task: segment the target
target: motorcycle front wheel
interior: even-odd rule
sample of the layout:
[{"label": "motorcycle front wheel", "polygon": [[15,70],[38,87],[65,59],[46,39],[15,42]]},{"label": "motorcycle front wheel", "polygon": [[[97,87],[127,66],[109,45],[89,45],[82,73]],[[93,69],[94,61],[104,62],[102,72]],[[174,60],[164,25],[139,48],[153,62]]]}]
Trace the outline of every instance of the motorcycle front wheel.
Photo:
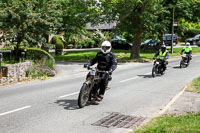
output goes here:
[{"label": "motorcycle front wheel", "polygon": [[180,68],[183,68],[183,60],[181,60],[180,64]]},{"label": "motorcycle front wheel", "polygon": [[81,108],[83,108],[86,104],[89,98],[89,87],[85,82],[81,88],[78,98],[78,106]]},{"label": "motorcycle front wheel", "polygon": [[152,72],[152,77],[155,77],[156,73],[155,71],[155,67],[153,67]]}]

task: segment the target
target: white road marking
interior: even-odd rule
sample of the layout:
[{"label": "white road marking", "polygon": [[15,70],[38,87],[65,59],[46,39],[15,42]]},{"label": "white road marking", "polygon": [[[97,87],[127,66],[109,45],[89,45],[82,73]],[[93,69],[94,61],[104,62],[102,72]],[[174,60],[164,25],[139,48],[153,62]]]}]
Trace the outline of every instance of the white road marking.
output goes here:
[{"label": "white road marking", "polygon": [[187,87],[186,85],[181,92],[180,92],[168,103],[163,110],[158,113],[158,115],[160,115],[164,114],[175,101],[181,96]]},{"label": "white road marking", "polygon": [[124,80],[120,81],[121,83],[131,80],[139,78],[138,76]]},{"label": "white road marking", "polygon": [[80,92],[75,92],[73,93],[61,96],[58,97],[58,99],[59,99],[70,96],[78,94]]},{"label": "white road marking", "polygon": [[196,62],[200,62],[200,60],[196,60],[198,61],[193,61]]},{"label": "white road marking", "polygon": [[0,114],[0,116],[6,115],[12,113],[26,109],[32,107],[30,106],[24,106],[26,107],[19,108],[11,111],[5,112]]}]

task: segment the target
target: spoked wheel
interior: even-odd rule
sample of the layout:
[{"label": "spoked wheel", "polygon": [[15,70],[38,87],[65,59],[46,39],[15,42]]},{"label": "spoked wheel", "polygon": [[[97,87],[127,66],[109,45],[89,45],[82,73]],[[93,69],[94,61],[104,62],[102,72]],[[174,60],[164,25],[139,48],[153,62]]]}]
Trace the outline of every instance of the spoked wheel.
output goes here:
[{"label": "spoked wheel", "polygon": [[155,71],[155,67],[153,67],[152,72],[152,77],[155,77],[156,73]]},{"label": "spoked wheel", "polygon": [[80,91],[78,99],[78,106],[81,108],[83,108],[86,104],[89,98],[89,86],[88,85],[84,83]]}]

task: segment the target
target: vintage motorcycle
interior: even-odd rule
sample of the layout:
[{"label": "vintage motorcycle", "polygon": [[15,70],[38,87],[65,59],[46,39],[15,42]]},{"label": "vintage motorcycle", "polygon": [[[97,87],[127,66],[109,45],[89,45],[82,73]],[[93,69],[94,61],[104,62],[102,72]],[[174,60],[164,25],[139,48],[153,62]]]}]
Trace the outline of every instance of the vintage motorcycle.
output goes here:
[{"label": "vintage motorcycle", "polygon": [[[97,69],[96,67],[94,68],[86,66],[83,67],[87,67],[88,70],[90,70],[89,74],[87,76],[86,80],[83,84],[79,93],[78,100],[78,106],[81,108],[83,108],[91,98],[93,96],[99,95],[98,94],[98,92],[99,91],[93,91],[93,89],[95,89],[99,90],[99,82],[100,84],[102,77],[101,79],[101,74],[104,73],[109,73],[106,71],[102,71]],[[94,92],[96,92],[97,94],[94,94]],[[107,88],[108,90],[108,87]]]},{"label": "vintage motorcycle", "polygon": [[161,62],[162,64],[163,60],[162,59],[158,59],[158,57],[154,62],[152,72],[152,77],[155,77],[157,74],[164,75],[165,73],[164,67],[163,69]]}]

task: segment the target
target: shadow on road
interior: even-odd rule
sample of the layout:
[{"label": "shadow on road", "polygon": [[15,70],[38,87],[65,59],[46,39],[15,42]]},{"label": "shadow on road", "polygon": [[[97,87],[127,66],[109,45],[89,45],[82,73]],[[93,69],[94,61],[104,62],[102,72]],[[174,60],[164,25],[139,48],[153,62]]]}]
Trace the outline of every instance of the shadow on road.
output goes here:
[{"label": "shadow on road", "polygon": [[180,66],[174,66],[176,67],[172,67],[175,69],[180,69]]},{"label": "shadow on road", "polygon": [[[70,110],[75,110],[80,109],[77,103],[79,101],[72,99],[68,99],[64,100],[58,100],[54,103],[56,103],[60,106],[63,106],[65,108],[63,109]],[[86,106],[93,105],[97,105],[100,103],[94,102],[87,102]]]},{"label": "shadow on road", "polygon": [[137,76],[145,78],[153,78],[152,75],[137,75]]}]

